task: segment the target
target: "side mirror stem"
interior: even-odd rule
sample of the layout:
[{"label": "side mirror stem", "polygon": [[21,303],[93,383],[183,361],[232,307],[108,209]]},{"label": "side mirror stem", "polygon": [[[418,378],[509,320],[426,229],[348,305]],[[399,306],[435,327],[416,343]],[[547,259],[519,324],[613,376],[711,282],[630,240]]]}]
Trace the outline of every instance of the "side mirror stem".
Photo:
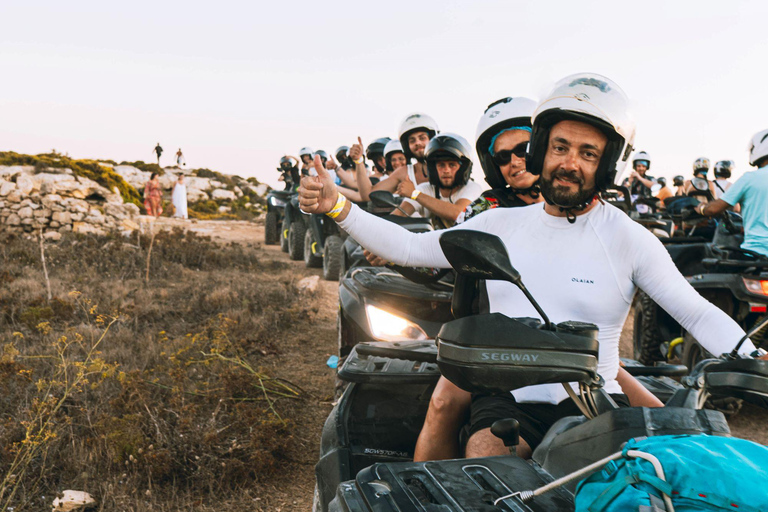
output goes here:
[{"label": "side mirror stem", "polygon": [[544,328],[547,330],[553,330],[551,322],[549,318],[524,285],[521,280],[519,280],[513,284],[515,284],[519,287],[529,301],[534,307],[544,322]]}]

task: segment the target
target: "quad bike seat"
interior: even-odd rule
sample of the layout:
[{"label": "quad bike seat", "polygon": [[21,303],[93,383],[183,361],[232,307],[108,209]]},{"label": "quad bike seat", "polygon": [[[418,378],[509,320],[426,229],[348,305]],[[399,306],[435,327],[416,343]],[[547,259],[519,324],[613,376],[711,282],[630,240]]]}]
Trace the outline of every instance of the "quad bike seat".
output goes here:
[{"label": "quad bike seat", "polygon": [[559,324],[556,331],[543,330],[533,326],[528,322],[513,319],[497,313],[467,316],[444,324],[437,337],[438,349],[438,364],[444,376],[465,390],[486,393],[504,393],[523,387],[536,384],[578,382],[586,384],[596,384],[600,379],[597,372],[598,349],[597,330],[595,325],[570,322]]}]

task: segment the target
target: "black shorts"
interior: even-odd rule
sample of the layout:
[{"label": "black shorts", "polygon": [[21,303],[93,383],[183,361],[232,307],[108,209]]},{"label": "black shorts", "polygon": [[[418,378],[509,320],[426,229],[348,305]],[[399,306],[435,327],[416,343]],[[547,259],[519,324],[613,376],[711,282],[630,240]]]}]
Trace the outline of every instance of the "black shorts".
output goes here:
[{"label": "black shorts", "polygon": [[[567,416],[582,416],[581,412],[573,401],[569,398],[557,404],[539,403],[517,403],[512,394],[502,395],[494,395],[472,394],[470,423],[467,430],[468,437],[481,430],[491,427],[495,421],[510,418],[517,419],[520,425],[519,430],[520,438],[524,439],[533,450],[540,444],[545,434],[556,421]],[[611,398],[621,407],[629,407],[629,402],[625,394],[610,394]]]}]

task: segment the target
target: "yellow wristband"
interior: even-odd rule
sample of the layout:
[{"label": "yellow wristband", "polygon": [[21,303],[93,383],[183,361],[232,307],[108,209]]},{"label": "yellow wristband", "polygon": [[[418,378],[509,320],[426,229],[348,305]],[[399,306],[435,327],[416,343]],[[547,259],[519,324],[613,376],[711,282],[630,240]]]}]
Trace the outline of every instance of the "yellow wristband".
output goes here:
[{"label": "yellow wristband", "polygon": [[363,164],[364,162],[364,161],[363,157],[361,157],[352,161],[356,164]]},{"label": "yellow wristband", "polygon": [[325,214],[329,217],[334,219],[340,215],[343,209],[347,202],[347,198],[339,192],[336,203],[330,211]]},{"label": "yellow wristband", "polygon": [[421,193],[421,191],[417,189],[415,189],[412,193],[410,197],[410,199],[416,201],[419,196]]}]

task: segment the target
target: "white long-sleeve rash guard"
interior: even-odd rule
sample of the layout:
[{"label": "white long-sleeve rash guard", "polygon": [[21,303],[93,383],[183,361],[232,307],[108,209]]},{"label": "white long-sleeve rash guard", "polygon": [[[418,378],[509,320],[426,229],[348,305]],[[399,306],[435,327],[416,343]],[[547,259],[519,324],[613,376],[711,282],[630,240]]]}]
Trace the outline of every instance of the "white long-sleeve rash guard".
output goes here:
[{"label": "white long-sleeve rash guard", "polygon": [[[499,208],[487,211],[454,228],[487,232],[499,236],[508,250],[511,262],[520,273],[526,286],[554,323],[571,320],[595,323],[599,328],[599,372],[605,380],[605,390],[610,393],[622,393],[616,379],[619,367],[619,338],[637,286],[641,288],[713,354],[728,353],[745,333],[737,323],[698,294],[678,271],[661,242],[651,233],[613,206],[601,203],[571,224],[564,218],[547,214],[541,203],[519,208]],[[409,232],[395,224],[366,213],[354,206],[340,226],[364,247],[381,257],[403,266],[450,268],[439,244],[440,231],[418,234]],[[490,310],[511,317],[538,317],[536,311],[519,289],[509,282],[487,281]],[[547,384],[522,388],[512,392],[518,402],[558,403],[568,397],[560,384]],[[745,355],[756,350],[749,340],[740,347]]]}]

